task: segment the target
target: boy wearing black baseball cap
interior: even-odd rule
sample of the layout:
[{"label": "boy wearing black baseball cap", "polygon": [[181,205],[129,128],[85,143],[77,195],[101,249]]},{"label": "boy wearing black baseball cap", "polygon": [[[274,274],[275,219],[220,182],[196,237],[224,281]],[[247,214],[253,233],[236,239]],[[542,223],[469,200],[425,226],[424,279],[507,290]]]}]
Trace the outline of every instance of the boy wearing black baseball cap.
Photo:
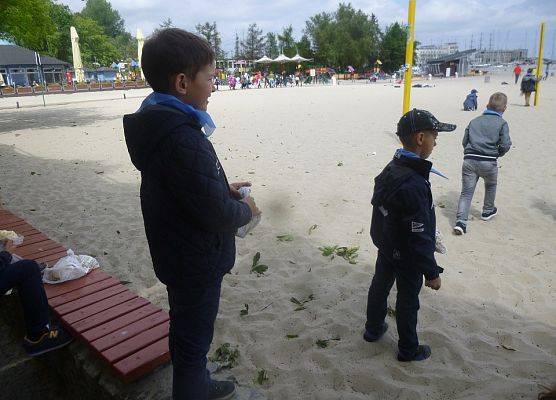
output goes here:
[{"label": "boy wearing black baseball cap", "polygon": [[436,226],[435,213],[429,179],[430,172],[442,175],[432,167],[432,163],[426,160],[432,153],[438,133],[454,131],[457,126],[439,122],[429,111],[414,109],[401,116],[396,132],[404,148],[397,150],[393,159],[376,178],[372,201],[373,209],[371,225],[371,237],[378,250],[375,272],[368,294],[367,312],[364,339],[369,342],[374,342],[381,338],[388,328],[385,318],[387,313],[387,298],[395,280],[397,285],[396,320],[399,337],[398,345],[399,351],[397,357],[399,361],[423,361],[431,356],[430,346],[419,344],[416,329],[419,304],[418,296],[422,286],[424,276],[426,286],[438,291],[441,285],[440,273],[444,270],[436,263],[434,255]]}]

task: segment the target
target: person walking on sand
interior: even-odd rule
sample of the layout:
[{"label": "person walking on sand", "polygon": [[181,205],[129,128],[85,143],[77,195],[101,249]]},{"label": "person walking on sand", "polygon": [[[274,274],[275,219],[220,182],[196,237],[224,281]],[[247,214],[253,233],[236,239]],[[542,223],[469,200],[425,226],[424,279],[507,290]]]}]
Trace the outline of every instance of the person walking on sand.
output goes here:
[{"label": "person walking on sand", "polygon": [[518,64],[517,63],[513,71],[514,73],[515,79],[515,83],[516,85],[518,81],[521,74],[522,70],[521,66]]},{"label": "person walking on sand", "polygon": [[522,78],[521,85],[521,92],[525,97],[525,106],[528,107],[530,106],[530,101],[531,93],[536,90],[536,85],[539,79],[533,75],[533,68],[528,68],[526,75]]}]

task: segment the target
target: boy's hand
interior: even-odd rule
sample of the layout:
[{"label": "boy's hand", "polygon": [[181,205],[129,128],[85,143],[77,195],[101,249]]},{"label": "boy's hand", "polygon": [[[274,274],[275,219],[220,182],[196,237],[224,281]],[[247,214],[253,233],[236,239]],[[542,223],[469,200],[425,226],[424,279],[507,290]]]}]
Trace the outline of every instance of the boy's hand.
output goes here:
[{"label": "boy's hand", "polygon": [[251,208],[252,216],[254,217],[261,214],[261,212],[260,210],[255,203],[254,199],[250,196],[247,197],[241,200],[242,201],[249,205],[250,210]]},{"label": "boy's hand", "polygon": [[248,187],[252,186],[250,182],[236,182],[230,184],[230,191],[234,199],[239,200],[241,200],[241,196],[239,192],[239,188],[247,186]]},{"label": "boy's hand", "polygon": [[439,290],[441,286],[441,279],[439,276],[438,278],[431,280],[425,280],[425,286],[429,287],[434,290]]},{"label": "boy's hand", "polygon": [[12,240],[4,240],[2,242],[4,250],[12,254],[16,246],[13,244]]}]

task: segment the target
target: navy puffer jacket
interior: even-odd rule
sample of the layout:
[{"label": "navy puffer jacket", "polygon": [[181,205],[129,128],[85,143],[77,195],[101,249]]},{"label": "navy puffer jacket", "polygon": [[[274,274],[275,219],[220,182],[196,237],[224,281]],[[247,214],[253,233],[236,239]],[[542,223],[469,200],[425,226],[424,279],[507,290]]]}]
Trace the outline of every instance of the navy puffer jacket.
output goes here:
[{"label": "navy puffer jacket", "polygon": [[238,227],[245,225],[251,218],[251,212],[247,204],[236,200],[231,195],[227,179],[213,147],[194,118],[175,109],[159,105],[151,105],[134,114],[125,115],[123,120],[126,143],[133,163],[141,173],[141,204],[146,234],[156,275],[166,285],[177,289],[206,284],[231,270],[235,261],[235,233]]}]

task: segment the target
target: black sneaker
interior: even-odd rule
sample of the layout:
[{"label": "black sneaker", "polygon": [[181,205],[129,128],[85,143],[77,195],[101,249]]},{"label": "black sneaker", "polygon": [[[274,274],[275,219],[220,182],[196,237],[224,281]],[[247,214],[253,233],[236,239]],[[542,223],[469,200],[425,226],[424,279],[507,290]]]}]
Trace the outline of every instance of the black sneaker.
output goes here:
[{"label": "black sneaker", "polygon": [[236,391],[235,386],[233,382],[225,381],[216,381],[212,380],[209,385],[209,391],[208,400],[225,400],[230,399],[234,396]]},{"label": "black sneaker", "polygon": [[365,341],[370,342],[375,342],[377,341],[384,335],[388,328],[388,325],[385,321],[377,333],[371,333],[366,329],[363,337]]},{"label": "black sneaker", "polygon": [[454,234],[460,236],[458,235],[462,235],[466,234],[466,225],[462,222],[457,222],[454,228],[453,229]]},{"label": "black sneaker", "polygon": [[485,221],[489,220],[495,216],[496,214],[497,216],[497,209],[495,206],[494,208],[491,212],[483,213],[481,215],[481,219]]},{"label": "black sneaker", "polygon": [[397,357],[398,361],[402,362],[421,361],[428,359],[431,355],[431,350],[429,346],[427,345],[419,345],[415,354],[413,357],[405,357],[398,353]]},{"label": "black sneaker", "polygon": [[43,334],[39,339],[34,341],[26,337],[25,336],[23,346],[28,355],[32,357],[52,351],[68,345],[73,339],[66,331],[60,328],[53,328]]}]

